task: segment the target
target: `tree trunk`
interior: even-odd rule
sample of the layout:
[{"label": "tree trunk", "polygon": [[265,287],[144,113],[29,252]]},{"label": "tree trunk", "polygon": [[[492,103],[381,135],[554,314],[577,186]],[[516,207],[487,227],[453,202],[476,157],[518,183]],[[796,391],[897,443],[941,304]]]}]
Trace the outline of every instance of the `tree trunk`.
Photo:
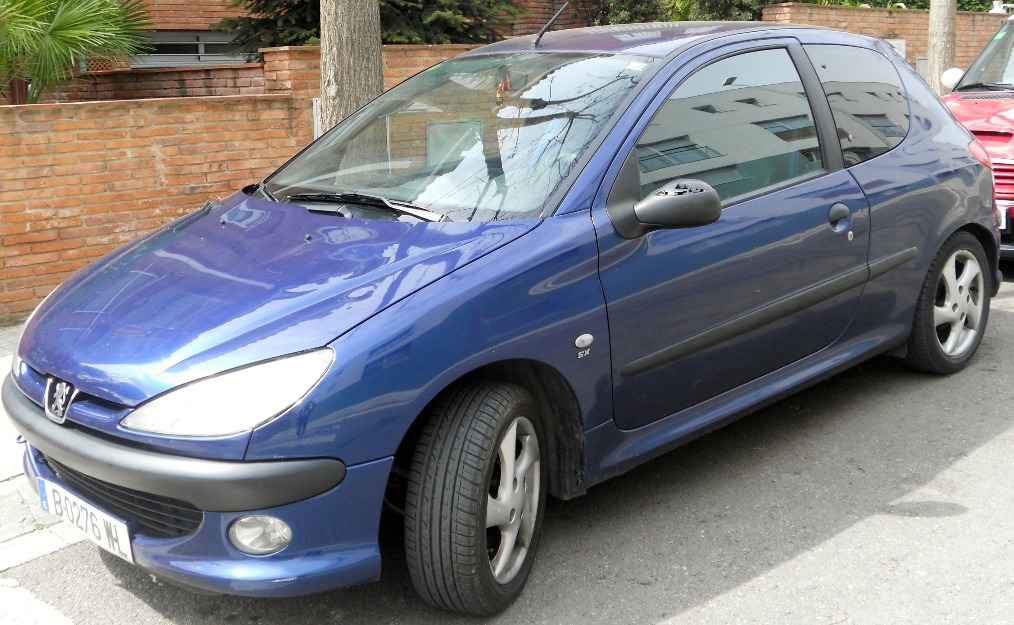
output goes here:
[{"label": "tree trunk", "polygon": [[956,60],[956,0],[930,0],[929,23],[929,30],[928,71],[927,81],[938,95],[944,94],[945,90],[940,80],[942,73],[948,69],[955,66]]},{"label": "tree trunk", "polygon": [[320,0],[321,80],[322,128],[329,129],[383,91],[380,20],[378,0]]},{"label": "tree trunk", "polygon": [[15,105],[19,105],[28,103],[28,84],[23,78],[13,78],[9,84],[8,93],[9,103]]}]

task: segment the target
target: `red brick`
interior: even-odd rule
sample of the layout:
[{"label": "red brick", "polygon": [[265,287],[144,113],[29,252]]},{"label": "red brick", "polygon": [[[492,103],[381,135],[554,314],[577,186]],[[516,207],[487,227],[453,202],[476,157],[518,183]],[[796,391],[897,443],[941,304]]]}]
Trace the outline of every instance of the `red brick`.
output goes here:
[{"label": "red brick", "polygon": [[14,235],[3,236],[2,243],[4,247],[28,243],[36,243],[44,241],[51,241],[56,239],[58,235],[57,230],[49,230],[51,231],[32,232]]},{"label": "red brick", "polygon": [[32,289],[39,286],[47,286],[54,287],[61,282],[60,276],[56,275],[44,275],[35,275],[27,277],[11,279],[6,281],[7,288],[11,291],[16,291],[26,289]]},{"label": "red brick", "polygon": [[18,267],[41,264],[55,261],[59,259],[58,253],[44,253],[42,254],[25,254],[14,257],[10,257],[5,260],[5,266],[10,267]]}]

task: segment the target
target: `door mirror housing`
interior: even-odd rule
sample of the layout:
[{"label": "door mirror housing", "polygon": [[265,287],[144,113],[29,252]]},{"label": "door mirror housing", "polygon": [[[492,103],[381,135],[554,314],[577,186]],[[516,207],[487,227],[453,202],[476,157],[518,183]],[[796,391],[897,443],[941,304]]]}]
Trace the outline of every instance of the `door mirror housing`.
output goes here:
[{"label": "door mirror housing", "polygon": [[945,71],[941,74],[940,81],[943,86],[950,90],[960,81],[964,74],[964,71],[955,67],[956,68],[951,68]]},{"label": "door mirror housing", "polygon": [[705,182],[694,179],[677,179],[666,184],[642,198],[642,190],[636,150],[630,150],[607,198],[606,207],[609,218],[619,235],[628,239],[635,239],[653,230],[694,227],[712,223],[718,219],[721,213],[721,200],[715,190]]},{"label": "door mirror housing", "polygon": [[721,214],[721,200],[717,192],[705,182],[693,179],[677,179],[662,186],[634,205],[633,210],[638,222],[652,229],[659,228],[686,228],[706,225],[717,221]]}]

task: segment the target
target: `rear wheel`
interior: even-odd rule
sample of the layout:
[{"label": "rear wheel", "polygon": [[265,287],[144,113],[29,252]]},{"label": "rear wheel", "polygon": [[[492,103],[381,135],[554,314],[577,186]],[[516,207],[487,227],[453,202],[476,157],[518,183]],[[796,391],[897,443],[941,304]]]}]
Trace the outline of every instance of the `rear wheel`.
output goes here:
[{"label": "rear wheel", "polygon": [[523,588],[533,565],[540,532],[546,493],[546,477],[541,464],[541,425],[534,400],[525,389],[511,384],[479,383],[459,389],[437,405],[421,434],[410,470],[405,510],[405,538],[408,567],[415,587],[427,602],[445,609],[480,615],[498,613],[513,601]]},{"label": "rear wheel", "polygon": [[989,264],[979,241],[968,232],[958,232],[944,243],[930,267],[919,296],[906,361],[915,368],[932,373],[953,373],[963,368],[978,348],[985,330],[989,312],[990,292]]}]

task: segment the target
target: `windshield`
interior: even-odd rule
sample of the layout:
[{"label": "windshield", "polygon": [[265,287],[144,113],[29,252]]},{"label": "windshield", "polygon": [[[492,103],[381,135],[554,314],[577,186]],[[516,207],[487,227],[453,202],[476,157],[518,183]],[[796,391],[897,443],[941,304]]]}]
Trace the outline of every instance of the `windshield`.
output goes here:
[{"label": "windshield", "polygon": [[437,65],[389,91],[330,131],[265,181],[265,188],[276,200],[302,202],[311,194],[364,194],[423,208],[455,221],[488,221],[541,216],[550,198],[653,59],[636,55],[522,53],[462,57]]},{"label": "windshield", "polygon": [[985,47],[952,90],[956,91],[994,87],[1011,87],[1014,82],[1014,63],[1012,63],[1012,50],[1014,50],[1014,22],[1005,22],[1003,26]]}]

